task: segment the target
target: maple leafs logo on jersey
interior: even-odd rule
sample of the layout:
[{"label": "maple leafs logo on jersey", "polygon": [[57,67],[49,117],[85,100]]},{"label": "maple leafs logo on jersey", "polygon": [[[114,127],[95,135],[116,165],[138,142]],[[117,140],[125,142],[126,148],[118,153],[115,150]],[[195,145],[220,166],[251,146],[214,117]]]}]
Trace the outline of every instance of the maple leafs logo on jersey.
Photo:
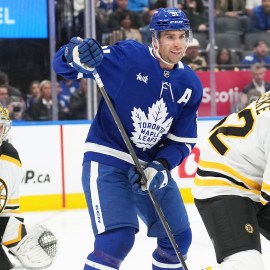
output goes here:
[{"label": "maple leafs logo on jersey", "polygon": [[132,117],[134,129],[135,130],[132,135],[131,139],[138,148],[142,148],[144,150],[149,149],[155,145],[161,138],[163,134],[167,134],[170,127],[172,123],[173,119],[172,117],[166,119],[168,115],[166,105],[163,98],[158,101],[150,108],[148,109],[148,113],[147,117],[145,113],[139,108],[134,108],[132,112]]}]

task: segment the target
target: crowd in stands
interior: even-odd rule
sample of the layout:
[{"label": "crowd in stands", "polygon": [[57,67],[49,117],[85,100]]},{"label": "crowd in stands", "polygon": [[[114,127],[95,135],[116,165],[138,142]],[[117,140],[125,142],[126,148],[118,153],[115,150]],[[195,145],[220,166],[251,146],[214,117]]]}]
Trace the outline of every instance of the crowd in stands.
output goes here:
[{"label": "crowd in stands", "polygon": [[[254,90],[247,94],[246,87],[239,98],[239,103],[232,109],[235,111],[240,110],[251,97],[270,90],[270,84],[266,82],[264,77],[266,69],[270,68],[270,57],[269,53],[270,41],[270,0],[214,0],[214,7],[215,49],[215,71],[237,70],[250,70],[252,75],[252,85],[247,89]],[[95,14],[96,22],[96,36],[101,45],[109,45],[125,39],[132,39],[151,46],[152,35],[149,29],[149,22],[154,12],[161,7],[167,7],[168,0],[95,0],[96,6]],[[52,95],[53,87],[51,81],[47,80],[40,81],[36,80],[32,81],[27,94],[22,93],[16,88],[9,84],[8,74],[0,71],[0,102],[8,107],[13,120],[41,121],[52,120]],[[188,15],[193,33],[193,40],[188,47],[182,61],[198,72],[209,70],[209,4],[207,0],[178,0],[178,7]],[[70,81],[61,79],[57,82],[58,120],[86,119],[86,97],[87,81],[83,79],[76,81]],[[75,35],[84,37],[84,10],[82,9],[74,19],[75,23]]]},{"label": "crowd in stands", "polygon": [[[9,84],[8,75],[4,72],[0,71],[0,103],[4,106],[8,108],[11,119],[17,121],[48,121],[53,120],[53,108],[52,93],[53,89],[52,82],[49,80],[40,81],[36,80],[32,81],[29,86],[29,92],[25,95],[18,89]],[[59,80],[56,85],[57,100],[58,104],[58,120],[82,120],[87,119],[87,106],[86,99],[87,79],[82,78],[77,81],[65,80]]]}]

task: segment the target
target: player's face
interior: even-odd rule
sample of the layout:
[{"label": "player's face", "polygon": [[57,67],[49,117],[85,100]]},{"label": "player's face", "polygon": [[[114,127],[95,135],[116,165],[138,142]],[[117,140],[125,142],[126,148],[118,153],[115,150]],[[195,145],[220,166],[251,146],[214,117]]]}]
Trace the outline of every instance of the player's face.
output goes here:
[{"label": "player's face", "polygon": [[164,32],[160,32],[159,41],[159,52],[161,57],[166,61],[170,63],[176,63],[181,60],[185,53],[185,51],[187,47],[187,43],[185,31],[162,31]]}]

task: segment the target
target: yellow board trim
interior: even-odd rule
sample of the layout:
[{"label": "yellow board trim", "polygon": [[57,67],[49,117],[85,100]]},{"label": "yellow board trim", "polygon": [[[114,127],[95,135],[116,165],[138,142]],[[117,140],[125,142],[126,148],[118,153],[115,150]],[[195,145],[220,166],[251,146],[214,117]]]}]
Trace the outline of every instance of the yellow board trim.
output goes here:
[{"label": "yellow board trim", "polygon": [[[20,208],[21,212],[32,211],[44,211],[55,210],[72,209],[76,209],[87,208],[85,197],[83,193],[76,193],[72,194],[66,194],[64,201],[61,194],[56,194],[52,195],[50,194],[46,195],[28,196],[22,196],[20,199]],[[191,188],[181,188],[180,192],[185,203],[194,203],[194,199],[191,193]]]}]

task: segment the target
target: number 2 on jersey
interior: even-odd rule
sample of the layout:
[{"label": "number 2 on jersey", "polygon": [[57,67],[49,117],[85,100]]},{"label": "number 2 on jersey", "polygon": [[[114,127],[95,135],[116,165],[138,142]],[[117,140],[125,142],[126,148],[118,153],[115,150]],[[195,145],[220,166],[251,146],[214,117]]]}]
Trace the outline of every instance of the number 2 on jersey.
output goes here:
[{"label": "number 2 on jersey", "polygon": [[222,139],[225,135],[225,137],[229,137],[242,138],[249,134],[249,133],[252,129],[254,124],[254,119],[252,114],[251,109],[244,109],[238,113],[239,125],[224,125],[225,120],[226,122],[227,117],[223,119],[216,125],[214,127],[211,131],[215,131],[210,135],[209,140],[214,148],[222,155],[225,155],[226,153],[229,149],[223,141]]}]

